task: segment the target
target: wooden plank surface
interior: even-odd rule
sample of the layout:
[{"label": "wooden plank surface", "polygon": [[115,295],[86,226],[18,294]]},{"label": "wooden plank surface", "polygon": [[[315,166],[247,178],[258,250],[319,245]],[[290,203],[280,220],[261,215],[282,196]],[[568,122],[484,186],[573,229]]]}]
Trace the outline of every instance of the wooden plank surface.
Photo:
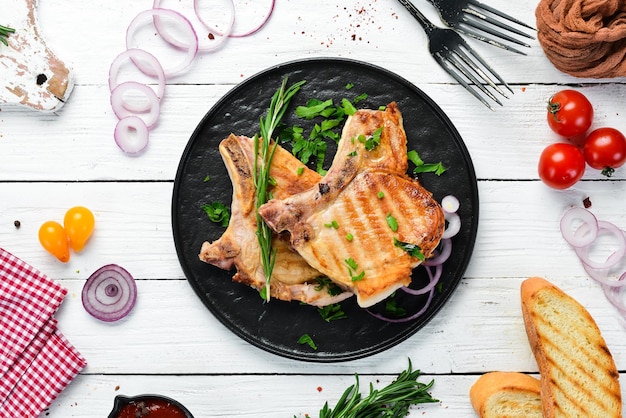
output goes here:
[{"label": "wooden plank surface", "polygon": [[[432,393],[441,403],[413,408],[411,416],[446,417],[473,417],[467,391],[479,375],[490,370],[516,370],[534,374],[538,371],[526,338],[519,303],[519,285],[527,276],[545,276],[584,304],[598,323],[622,374],[626,373],[626,332],[615,309],[607,303],[598,285],[589,278],[557,229],[564,210],[589,198],[596,216],[626,228],[626,170],[621,168],[609,182],[597,172],[587,171],[583,181],[567,191],[550,190],[537,178],[537,159],[544,146],[559,140],[545,124],[547,98],[565,85],[581,90],[593,102],[596,115],[593,127],[612,126],[626,131],[622,106],[626,98],[624,79],[598,80],[577,79],[560,73],[548,62],[536,40],[523,57],[470,41],[510,84],[515,94],[493,113],[482,106],[442,71],[427,53],[425,33],[397,1],[385,0],[329,1],[278,0],[270,23],[251,38],[229,39],[219,51],[199,55],[188,71],[168,81],[159,124],[152,130],[148,150],[139,157],[127,157],[115,145],[112,134],[116,120],[109,103],[108,71],[112,60],[125,49],[124,36],[131,19],[153,2],[57,0],[39,2],[40,25],[52,50],[75,70],[76,84],[68,102],[57,113],[45,114],[0,104],[0,246],[59,281],[70,291],[58,314],[60,329],[88,360],[88,366],[43,415],[50,418],[106,417],[117,394],[161,393],[178,399],[198,417],[314,417],[327,399],[332,403],[359,373],[363,388],[386,384],[407,365],[408,357],[424,374],[422,381],[436,380]],[[180,157],[194,129],[210,108],[238,83],[271,66],[300,58],[343,57],[375,64],[403,76],[431,97],[449,117],[470,151],[478,179],[480,207],[479,226],[473,257],[459,286],[441,312],[414,336],[381,354],[349,362],[321,364],[284,359],[251,346],[229,331],[205,308],[186,281],[174,248],[170,213],[173,183]],[[134,312],[120,323],[106,324],[89,317],[79,300],[84,281],[94,270],[107,263],[118,263],[131,271],[138,281],[139,298]],[[61,220],[66,209],[75,205],[89,206],[96,216],[96,230],[85,250],[63,265],[46,253],[37,242],[37,228],[48,219]],[[488,2],[532,24],[536,2],[492,0]],[[191,0],[162,1],[163,7],[183,8],[189,14]],[[437,16],[424,0],[414,1],[431,19]],[[160,49],[166,60],[179,59],[175,50]]]}]

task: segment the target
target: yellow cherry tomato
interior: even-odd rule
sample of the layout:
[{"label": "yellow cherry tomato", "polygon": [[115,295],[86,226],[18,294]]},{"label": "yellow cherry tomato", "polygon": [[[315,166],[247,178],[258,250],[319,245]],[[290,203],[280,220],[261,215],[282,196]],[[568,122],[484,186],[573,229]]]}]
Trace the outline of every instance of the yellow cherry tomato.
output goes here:
[{"label": "yellow cherry tomato", "polygon": [[64,219],[64,227],[71,247],[74,251],[79,252],[83,249],[86,243],[92,234],[95,226],[95,219],[93,213],[87,208],[81,206],[77,206],[69,209],[66,213]]},{"label": "yellow cherry tomato", "polygon": [[67,235],[62,225],[55,221],[48,221],[41,225],[38,235],[40,243],[43,247],[60,261],[65,263],[69,261],[70,257],[69,243]]}]

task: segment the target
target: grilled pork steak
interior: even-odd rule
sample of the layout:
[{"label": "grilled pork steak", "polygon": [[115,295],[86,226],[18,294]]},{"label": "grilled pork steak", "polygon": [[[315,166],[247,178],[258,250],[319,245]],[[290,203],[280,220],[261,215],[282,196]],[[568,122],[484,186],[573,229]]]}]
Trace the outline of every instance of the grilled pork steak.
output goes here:
[{"label": "grilled pork steak", "polygon": [[410,283],[412,269],[422,262],[395,243],[406,243],[419,246],[427,259],[439,243],[444,229],[444,217],[441,207],[418,181],[405,175],[408,165],[405,133],[400,112],[396,104],[391,102],[384,111],[360,110],[347,119],[335,157],[326,175],[312,188],[285,198],[276,197],[261,207],[259,212],[271,228],[277,232],[289,231],[293,248],[314,268],[341,286],[356,293],[360,307],[368,307],[384,299],[400,287]]},{"label": "grilled pork steak", "polygon": [[[236,267],[237,271],[232,280],[251,286],[259,290],[265,286],[265,277],[261,263],[260,250],[256,234],[257,229],[256,214],[256,191],[253,181],[254,147],[252,138],[231,135],[220,143],[219,149],[226,166],[233,185],[233,197],[229,224],[224,234],[216,241],[203,243],[199,256],[201,260],[226,270]],[[347,291],[335,296],[330,295],[327,288],[320,289],[316,279],[324,275],[312,267],[296,252],[291,247],[288,237],[276,235],[271,246],[277,251],[276,260],[270,285],[270,297],[288,301],[294,300],[318,306],[322,306],[340,301],[352,295]],[[272,188],[272,194],[278,198],[284,198],[312,187],[319,181],[320,177],[316,172],[307,168],[289,152],[278,146],[273,157],[270,174],[277,184]],[[297,170],[304,167],[304,171],[299,175]]]}]

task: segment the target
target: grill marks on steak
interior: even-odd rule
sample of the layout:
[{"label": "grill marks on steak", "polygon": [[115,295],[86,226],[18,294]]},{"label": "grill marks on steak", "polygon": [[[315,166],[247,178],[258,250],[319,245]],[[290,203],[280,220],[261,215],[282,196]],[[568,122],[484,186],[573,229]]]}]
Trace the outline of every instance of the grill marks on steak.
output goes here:
[{"label": "grill marks on steak", "polygon": [[[259,212],[271,228],[278,232],[288,231],[291,236],[291,244],[310,265],[341,286],[355,292],[360,306],[367,307],[381,301],[400,287],[410,283],[412,269],[421,262],[394,244],[394,239],[420,246],[424,255],[429,257],[440,241],[444,226],[444,215],[439,205],[419,182],[405,175],[408,166],[405,134],[402,123],[402,116],[395,103],[390,103],[384,111],[360,110],[347,120],[336,154],[326,176],[315,187],[282,199],[277,197],[260,207]],[[369,151],[359,137],[372,138],[381,127],[380,143]],[[395,218],[399,227],[393,232],[387,221],[388,216]],[[345,260],[353,260],[357,268],[350,268]],[[353,280],[363,272],[362,279]]]},{"label": "grill marks on steak", "polygon": [[[256,234],[257,229],[256,214],[256,190],[253,182],[254,156],[254,147],[252,138],[231,135],[220,143],[219,149],[233,185],[233,197],[229,224],[223,235],[216,241],[203,243],[199,256],[202,261],[226,270],[238,269],[232,280],[251,286],[258,290],[265,286],[265,277],[261,263],[260,250]],[[271,245],[277,252],[276,261],[270,285],[270,297],[288,301],[295,300],[317,306],[322,306],[340,301],[352,295],[348,291],[336,296],[331,296],[326,289],[316,290],[318,285],[315,279],[321,277],[321,273],[313,268],[292,248],[288,237],[284,235],[276,235]],[[307,168],[296,158],[278,145],[273,158],[270,175],[277,182],[272,188],[273,195],[277,198],[284,198],[315,186],[321,178],[316,172]],[[303,167],[304,171],[298,175],[298,169]]]}]

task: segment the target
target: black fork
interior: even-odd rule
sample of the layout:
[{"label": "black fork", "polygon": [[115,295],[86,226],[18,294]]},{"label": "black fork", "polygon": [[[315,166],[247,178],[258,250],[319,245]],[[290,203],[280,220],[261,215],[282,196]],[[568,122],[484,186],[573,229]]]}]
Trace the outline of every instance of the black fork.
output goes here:
[{"label": "black fork", "polygon": [[[462,38],[458,33],[451,29],[437,27],[431,22],[408,0],[398,0],[422,26],[429,40],[429,51],[438,64],[467,90],[486,106],[493,110],[491,104],[483,97],[486,96],[497,104],[502,105],[500,101],[486,85],[504,97],[508,98],[504,91],[499,87],[489,74],[508,89],[512,93],[510,87]],[[484,96],[478,92],[483,92]]]},{"label": "black fork", "polygon": [[522,40],[523,38],[534,39],[534,36],[527,32],[534,32],[534,28],[515,18],[492,7],[475,0],[428,0],[437,9],[442,20],[446,25],[474,38],[501,48],[524,55],[525,53],[507,44],[500,42],[503,40],[524,47],[530,47],[530,45]]}]

